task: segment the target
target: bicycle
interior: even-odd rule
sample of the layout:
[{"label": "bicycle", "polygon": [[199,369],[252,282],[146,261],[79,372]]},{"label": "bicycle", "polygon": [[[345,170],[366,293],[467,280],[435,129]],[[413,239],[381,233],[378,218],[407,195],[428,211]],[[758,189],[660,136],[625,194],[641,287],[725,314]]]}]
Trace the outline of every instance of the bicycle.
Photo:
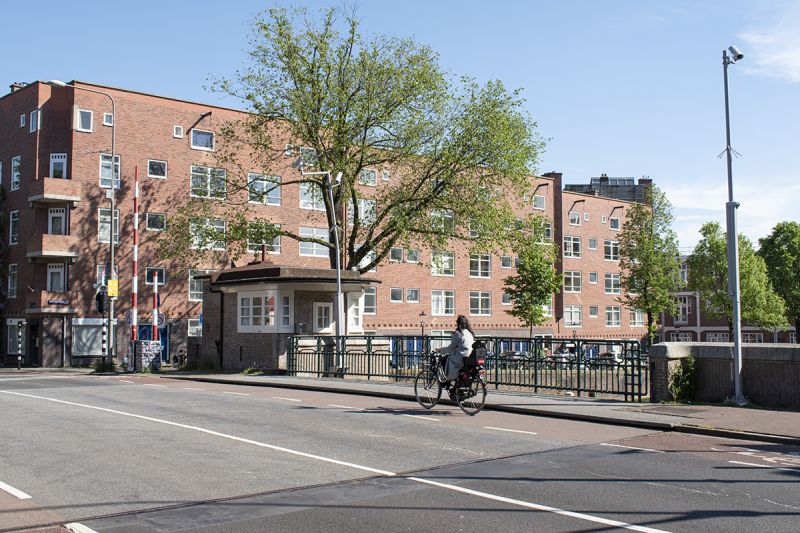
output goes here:
[{"label": "bicycle", "polygon": [[[473,416],[484,408],[486,396],[486,387],[482,376],[484,360],[478,360],[472,356],[465,359],[465,363],[457,378],[445,383],[452,401],[456,403],[465,414]],[[432,409],[441,399],[443,385],[439,380],[440,356],[436,353],[429,353],[423,361],[423,368],[415,378],[414,386],[416,399],[421,406],[426,409]]]}]

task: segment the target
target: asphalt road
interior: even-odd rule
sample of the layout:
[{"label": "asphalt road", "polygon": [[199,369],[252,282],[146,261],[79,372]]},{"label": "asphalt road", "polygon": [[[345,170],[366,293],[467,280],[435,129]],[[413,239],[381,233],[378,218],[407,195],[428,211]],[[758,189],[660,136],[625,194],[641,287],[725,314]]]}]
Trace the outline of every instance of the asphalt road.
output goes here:
[{"label": "asphalt road", "polygon": [[318,392],[178,381],[152,376],[109,376],[40,374],[0,375],[0,531],[62,526],[71,522],[98,532],[185,531],[468,531],[602,531],[623,528],[641,531],[800,531],[800,448],[493,412],[470,417],[447,405],[427,412],[411,402]]}]

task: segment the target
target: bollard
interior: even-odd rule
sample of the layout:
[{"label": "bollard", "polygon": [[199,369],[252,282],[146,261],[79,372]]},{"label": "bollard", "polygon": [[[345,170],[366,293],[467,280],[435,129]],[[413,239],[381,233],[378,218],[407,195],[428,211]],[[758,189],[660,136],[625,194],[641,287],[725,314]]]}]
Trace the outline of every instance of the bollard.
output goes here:
[{"label": "bollard", "polygon": [[107,327],[105,317],[104,318],[102,328],[102,341],[101,356],[102,366],[105,370],[106,361],[107,339]]},{"label": "bollard", "polygon": [[17,364],[17,370],[21,370],[22,353],[23,333],[23,328],[25,324],[24,320],[18,321],[18,341]]}]

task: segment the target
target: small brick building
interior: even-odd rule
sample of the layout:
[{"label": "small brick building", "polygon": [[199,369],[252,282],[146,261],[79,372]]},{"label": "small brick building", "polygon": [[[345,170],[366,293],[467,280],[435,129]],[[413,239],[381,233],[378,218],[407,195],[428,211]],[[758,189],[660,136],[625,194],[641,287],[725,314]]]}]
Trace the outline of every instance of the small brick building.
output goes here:
[{"label": "small brick building", "polygon": [[[204,276],[202,341],[198,353],[198,364],[212,364],[226,371],[240,371],[247,368],[270,370],[284,368],[290,337],[295,334],[335,335],[336,327],[335,305],[336,297],[336,271],[332,269],[276,265],[265,260],[240,267],[229,268]],[[345,304],[345,334],[353,335],[363,334],[364,289],[379,282],[352,271],[341,271],[341,281]]]}]

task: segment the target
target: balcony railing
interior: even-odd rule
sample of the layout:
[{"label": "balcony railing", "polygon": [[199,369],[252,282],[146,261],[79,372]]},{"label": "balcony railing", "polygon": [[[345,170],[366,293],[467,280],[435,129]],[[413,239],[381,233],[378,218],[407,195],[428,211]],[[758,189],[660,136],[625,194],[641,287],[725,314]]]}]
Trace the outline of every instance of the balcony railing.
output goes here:
[{"label": "balcony railing", "polygon": [[29,185],[29,193],[28,200],[30,204],[46,204],[70,202],[74,204],[81,200],[82,192],[81,183],[75,180],[44,177],[37,180],[33,180]]},{"label": "balcony railing", "polygon": [[44,234],[40,235],[33,235],[28,239],[27,257],[33,260],[40,259],[72,259],[77,258],[80,254],[79,247],[80,245],[78,237],[73,235],[59,235]]}]

